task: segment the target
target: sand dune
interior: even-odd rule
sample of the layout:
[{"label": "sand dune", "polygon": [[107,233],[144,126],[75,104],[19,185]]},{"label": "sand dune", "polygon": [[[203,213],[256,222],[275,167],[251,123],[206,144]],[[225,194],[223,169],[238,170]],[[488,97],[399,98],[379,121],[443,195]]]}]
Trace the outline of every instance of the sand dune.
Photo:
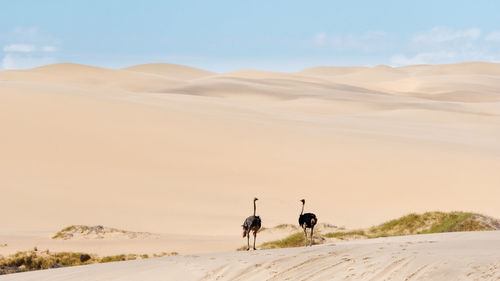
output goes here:
[{"label": "sand dune", "polygon": [[33,281],[57,280],[74,281],[90,280],[94,281],[117,280],[222,280],[497,280],[500,276],[500,255],[497,249],[500,245],[500,233],[496,231],[485,232],[451,233],[372,239],[363,241],[355,241],[309,247],[270,250],[250,252],[230,252],[211,254],[179,256],[142,260],[54,269],[3,276],[0,280]]},{"label": "sand dune", "polygon": [[137,65],[129,67],[123,68],[122,70],[130,71],[142,73],[155,74],[161,76],[183,80],[190,80],[210,76],[215,75],[215,73],[208,71],[191,67],[173,64],[163,63],[153,63],[151,64],[147,64]]},{"label": "sand dune", "polygon": [[[241,236],[217,235],[162,234],[156,234],[132,238],[120,236],[108,237],[104,239],[75,239],[63,240],[50,238],[56,233],[47,231],[19,231],[5,230],[0,232],[0,255],[7,257],[21,251],[29,251],[34,249],[35,247],[41,252],[48,250],[51,252],[81,252],[103,256],[126,254],[136,254],[140,255],[145,254],[152,255],[164,252],[178,252],[184,254],[206,253],[233,250],[242,245]],[[277,235],[270,235],[268,239],[277,239]],[[265,237],[260,237],[259,241],[263,242]]]},{"label": "sand dune", "polygon": [[413,93],[417,94],[419,98],[435,98],[432,94],[460,92],[467,96],[460,100],[454,100],[453,94],[449,96],[449,101],[454,101],[471,102],[489,98],[489,101],[498,101],[498,97],[500,72],[500,65],[493,63],[476,63],[464,63],[449,65],[422,65],[393,68],[388,66],[378,66],[373,68],[365,67],[317,67],[304,70],[299,72],[299,74],[320,77],[332,81],[345,83],[389,92],[394,94],[399,93]]},{"label": "sand dune", "polygon": [[55,231],[68,224],[111,225],[118,228],[174,235],[219,235],[233,238],[219,250],[230,250],[241,246],[240,224],[252,211],[251,198],[259,196],[258,211],[266,227],[284,223],[295,224],[300,210],[299,198],[308,198],[308,210],[316,213],[320,221],[350,228],[362,227],[407,213],[431,210],[471,210],[500,218],[500,188],[500,116],[498,64],[471,63],[444,66],[317,68],[294,73],[273,73],[257,71],[239,71],[221,75],[174,65],[146,65],[117,70],[70,64],[58,64],[28,70],[0,72],[0,183],[1,189],[0,214],[10,214],[1,218],[0,229],[12,230]]},{"label": "sand dune", "polygon": [[150,91],[170,87],[182,85],[185,82],[174,77],[166,77],[144,73],[134,73],[125,71],[68,63],[62,63],[25,70],[13,70],[0,72],[0,81],[15,83],[28,83],[34,86],[38,84],[72,87],[79,89],[93,89],[100,88],[101,90],[124,90],[134,92]]}]

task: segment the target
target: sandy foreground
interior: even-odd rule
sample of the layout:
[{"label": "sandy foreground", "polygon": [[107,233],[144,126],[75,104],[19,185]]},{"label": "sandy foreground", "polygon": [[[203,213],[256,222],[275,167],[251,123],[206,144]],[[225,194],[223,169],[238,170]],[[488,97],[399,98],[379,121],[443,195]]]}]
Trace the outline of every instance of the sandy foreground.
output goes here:
[{"label": "sandy foreground", "polygon": [[209,254],[167,257],[144,260],[92,265],[24,273],[1,276],[0,280],[32,281],[69,281],[142,280],[146,281],[169,280],[500,280],[500,231],[487,232],[449,233],[385,238],[320,245],[306,248],[295,248],[241,252],[228,252]]},{"label": "sandy foreground", "polygon": [[[393,67],[317,67],[294,73],[241,70],[220,74],[172,64],[148,64],[118,70],[72,64],[55,64],[32,69],[0,72],[0,236],[0,244],[15,245],[27,231],[48,237],[69,224],[103,225],[122,229],[166,234],[164,251],[185,253],[233,250],[246,242],[241,238],[241,223],[252,211],[252,198],[258,196],[257,210],[266,228],[285,223],[296,224],[301,205],[299,199],[307,198],[306,211],[316,213],[320,221],[349,228],[366,227],[411,212],[461,210],[478,212],[500,218],[500,176],[500,63],[464,63],[451,65]],[[34,246],[31,240],[26,246],[0,250],[4,253]],[[190,239],[189,246],[182,246],[183,237],[203,237]]]}]

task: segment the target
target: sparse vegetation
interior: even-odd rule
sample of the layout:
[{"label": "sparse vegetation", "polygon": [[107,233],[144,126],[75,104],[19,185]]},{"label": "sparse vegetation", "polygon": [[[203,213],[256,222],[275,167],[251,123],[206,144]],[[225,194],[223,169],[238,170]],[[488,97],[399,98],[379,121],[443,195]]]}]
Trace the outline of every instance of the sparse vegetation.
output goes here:
[{"label": "sparse vegetation", "polygon": [[247,246],[245,245],[243,246],[242,246],[236,249],[236,251],[243,251],[247,250]]},{"label": "sparse vegetation", "polygon": [[325,234],[325,237],[332,238],[336,238],[341,240],[345,240],[350,238],[352,238],[350,239],[359,237],[364,238],[366,237],[365,231],[361,230],[356,230],[352,231],[348,231],[344,232],[342,231],[338,232],[334,232]]},{"label": "sparse vegetation", "polygon": [[157,253],[153,254],[153,257],[157,257],[170,256],[175,256],[179,254],[178,252],[169,252],[171,253],[164,252],[160,252],[162,253]]},{"label": "sparse vegetation", "polygon": [[304,244],[304,234],[300,232],[293,234],[283,239],[274,241],[266,242],[262,244],[261,244],[260,248],[263,249],[281,248],[296,247],[303,246]]},{"label": "sparse vegetation", "polygon": [[99,262],[102,263],[112,262],[121,261],[125,261],[127,260],[127,256],[123,254],[120,255],[108,256],[103,257]]},{"label": "sparse vegetation", "polygon": [[[315,231],[315,244],[322,243],[325,238],[333,238],[341,240],[368,239],[393,236],[449,232],[464,231],[479,231],[500,229],[500,220],[474,213],[473,212],[427,212],[423,214],[417,214],[413,213],[381,224],[367,229],[331,232],[324,234]],[[304,235],[301,231],[283,239],[264,243],[259,247],[262,249],[299,247],[304,245]],[[275,227],[277,228],[285,228],[292,225],[283,224]],[[246,250],[246,245],[236,250]],[[338,229],[345,230],[345,226]]]},{"label": "sparse vegetation", "polygon": [[84,232],[90,230],[90,227],[85,225],[73,225],[64,228],[53,236],[52,239],[65,239],[67,234],[68,233],[74,231]]},{"label": "sparse vegetation", "polygon": [[[260,245],[259,249],[287,248],[292,247],[297,247],[304,246],[305,241],[304,234],[303,232],[299,232],[292,234],[283,239],[274,241],[266,242]],[[314,240],[313,244],[319,244],[324,238],[320,235],[316,233],[314,236]]]},{"label": "sparse vegetation", "polygon": [[478,219],[482,216],[476,214],[470,213],[455,212],[448,214],[444,214],[444,219],[439,223],[433,224],[430,229],[422,231],[420,233],[435,233],[446,232],[469,231],[475,231],[492,230],[492,226],[487,222]]},{"label": "sparse vegetation", "polygon": [[[19,252],[8,257],[0,256],[0,275],[4,274],[53,268],[83,265],[97,263],[103,263],[119,261],[136,260],[139,256],[135,254],[109,256],[99,257],[100,256],[85,253],[75,252],[49,252],[48,250],[43,252],[31,251]],[[155,257],[171,256],[178,255],[177,251],[169,253],[165,252],[152,255]],[[151,256],[144,254],[139,257],[142,259],[146,259]]]},{"label": "sparse vegetation", "polygon": [[372,227],[367,231],[359,230],[344,232],[327,233],[325,237],[343,239],[369,238],[374,238],[405,235],[435,233],[463,231],[475,231],[499,229],[500,225],[499,221],[479,214],[464,212],[427,212],[423,214],[417,214],[413,213],[381,224],[377,226]]},{"label": "sparse vegetation", "polygon": [[82,254],[80,257],[80,261],[83,263],[84,263],[91,259],[92,257],[90,255],[86,254]]},{"label": "sparse vegetation", "polygon": [[135,232],[117,229],[116,228],[106,227],[102,225],[91,226],[83,225],[72,225],[65,228],[55,234],[51,239],[62,239],[64,240],[86,238],[85,239],[91,238],[94,239],[104,239],[109,236],[116,237],[118,233],[121,238],[132,239],[142,237],[149,237],[153,235],[153,234],[145,232]]},{"label": "sparse vegetation", "polygon": [[423,214],[410,214],[394,220],[389,221],[378,226],[370,228],[369,232],[375,235],[386,234],[390,236],[415,234],[434,233],[464,231],[468,231],[491,230],[497,228],[489,222],[488,223],[487,217],[477,214],[466,212],[451,212],[447,213],[443,212],[427,212]]},{"label": "sparse vegetation", "polygon": [[281,224],[274,227],[274,228],[278,229],[293,228],[298,228],[297,226],[290,224]]},{"label": "sparse vegetation", "polygon": [[0,274],[18,272],[36,270],[67,266],[73,266],[94,263],[98,261],[96,257],[83,253],[63,252],[55,253],[51,253],[47,251],[40,253],[33,251],[29,251],[27,252],[20,252],[6,257],[0,256]]}]

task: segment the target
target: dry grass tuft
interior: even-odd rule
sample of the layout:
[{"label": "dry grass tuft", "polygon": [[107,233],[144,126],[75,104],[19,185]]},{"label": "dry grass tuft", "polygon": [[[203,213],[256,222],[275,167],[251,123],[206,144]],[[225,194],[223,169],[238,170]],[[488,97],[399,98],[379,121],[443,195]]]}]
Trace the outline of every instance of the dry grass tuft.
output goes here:
[{"label": "dry grass tuft", "polygon": [[[151,257],[146,254],[139,256],[135,254],[107,256],[101,257],[91,254],[76,252],[49,252],[48,250],[43,252],[35,251],[26,251],[17,253],[6,257],[0,255],[0,275],[5,274],[37,270],[62,267],[74,266],[98,263],[103,263],[120,261],[135,260],[139,258],[144,259]],[[152,256],[154,257],[173,256],[179,254],[176,252],[161,252]]]}]

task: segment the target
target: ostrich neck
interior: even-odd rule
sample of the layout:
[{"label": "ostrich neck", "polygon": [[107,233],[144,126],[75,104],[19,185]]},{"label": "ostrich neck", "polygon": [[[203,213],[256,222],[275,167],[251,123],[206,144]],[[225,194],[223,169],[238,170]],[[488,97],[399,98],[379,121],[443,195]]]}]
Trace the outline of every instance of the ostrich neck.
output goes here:
[{"label": "ostrich neck", "polygon": [[303,203],[301,214],[302,216],[304,209],[304,205],[306,204]]},{"label": "ostrich neck", "polygon": [[256,214],[256,203],[254,199],[254,209],[253,216],[257,215]]}]

